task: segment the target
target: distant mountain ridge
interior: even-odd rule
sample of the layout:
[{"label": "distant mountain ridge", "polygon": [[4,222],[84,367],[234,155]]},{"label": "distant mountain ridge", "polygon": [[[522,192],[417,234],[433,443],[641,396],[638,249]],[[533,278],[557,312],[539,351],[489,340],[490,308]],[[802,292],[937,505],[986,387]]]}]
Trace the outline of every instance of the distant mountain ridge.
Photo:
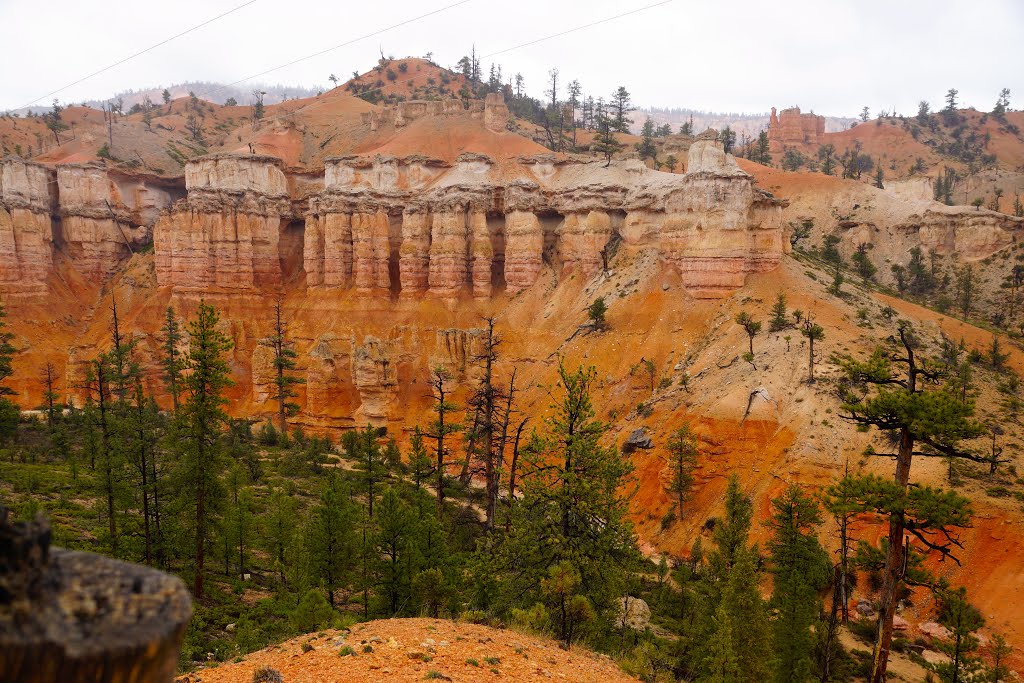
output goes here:
[{"label": "distant mountain ridge", "polygon": [[[728,125],[741,140],[744,135],[754,139],[762,130],[767,130],[770,114],[766,112],[762,113],[740,113],[710,112],[685,108],[650,107],[637,109],[633,113],[633,128],[638,131],[648,115],[657,125],[671,124],[673,132],[678,132],[680,126],[692,119],[694,133],[698,133],[710,128],[718,130]],[[836,132],[848,129],[857,119],[853,117],[835,117],[825,116],[825,132]]]},{"label": "distant mountain ridge", "polygon": [[[149,88],[129,89],[116,93],[109,98],[88,100],[81,102],[61,102],[61,104],[82,104],[89,107],[99,109],[103,104],[121,99],[125,111],[135,104],[142,104],[147,96],[153,104],[161,104],[164,88],[169,91],[172,99],[187,97],[192,93],[201,99],[223,105],[231,97],[240,105],[251,104],[253,91],[258,90],[264,92],[264,105],[276,104],[286,100],[311,97],[324,90],[295,85],[273,84],[224,85],[216,82],[196,81],[187,81],[169,86],[157,86]],[[38,114],[51,110],[51,103],[43,103],[31,107],[12,111],[7,113],[23,115],[29,111]]]}]

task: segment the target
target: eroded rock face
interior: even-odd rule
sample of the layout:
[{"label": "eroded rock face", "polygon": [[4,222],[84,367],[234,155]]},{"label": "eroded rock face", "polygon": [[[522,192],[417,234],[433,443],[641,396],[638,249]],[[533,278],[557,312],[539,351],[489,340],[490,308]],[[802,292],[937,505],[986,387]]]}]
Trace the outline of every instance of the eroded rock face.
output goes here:
[{"label": "eroded rock face", "polygon": [[[512,295],[534,284],[547,263],[561,277],[577,272],[589,278],[607,265],[607,247],[616,238],[633,247],[658,249],[667,263],[680,269],[695,295],[720,296],[742,285],[745,274],[775,267],[784,247],[777,202],[765,193],[754,191],[751,179],[714,140],[701,140],[691,146],[688,175],[655,173],[636,161],[610,165],[564,160],[550,154],[518,159],[517,176],[510,179],[485,155],[463,154],[452,167],[418,158],[407,159],[342,157],[328,160],[324,192],[311,200],[305,243],[307,285],[354,287],[361,292],[428,293],[449,298],[464,295],[486,298],[503,289]],[[353,282],[344,277],[329,278],[334,258],[345,271],[351,250]],[[332,221],[352,228],[338,232],[338,239],[330,245],[326,225]]]},{"label": "eroded rock face", "polygon": [[[160,286],[169,286],[181,291],[241,291],[278,287],[281,283],[283,253],[278,249],[282,233],[294,218],[280,161],[274,157],[216,155],[189,163],[186,168],[187,198],[175,204],[172,211],[162,216],[154,229],[154,241],[157,281]],[[296,258],[303,260],[301,251]]]},{"label": "eroded rock face", "polygon": [[786,146],[816,146],[823,143],[825,131],[825,117],[811,113],[803,114],[798,107],[784,109],[777,114],[776,109],[772,106],[768,132],[770,149],[771,153],[782,153]]},{"label": "eroded rock face", "polygon": [[[159,191],[146,192],[144,184],[124,181],[119,185],[103,166],[98,164],[69,164],[56,167],[59,211],[61,217],[60,238],[64,250],[77,270],[88,279],[95,282],[101,282],[113,274],[125,258],[149,241],[151,224],[143,222],[144,215],[151,221],[162,206],[170,202],[170,195]],[[122,194],[122,188],[130,198],[127,202]]]},{"label": "eroded rock face", "polygon": [[52,265],[52,247],[53,233],[51,215],[56,205],[55,173],[43,165],[11,158],[0,161],[0,288],[9,293],[42,293],[45,289],[45,282]]},{"label": "eroded rock face", "polygon": [[100,284],[115,271],[126,257],[149,241],[152,227],[161,210],[169,206],[177,194],[173,181],[149,180],[112,172],[101,164],[65,164],[54,168],[16,158],[7,158],[0,162],[0,289],[8,293],[44,293],[47,278],[53,266],[55,249],[60,249],[86,280]]}]

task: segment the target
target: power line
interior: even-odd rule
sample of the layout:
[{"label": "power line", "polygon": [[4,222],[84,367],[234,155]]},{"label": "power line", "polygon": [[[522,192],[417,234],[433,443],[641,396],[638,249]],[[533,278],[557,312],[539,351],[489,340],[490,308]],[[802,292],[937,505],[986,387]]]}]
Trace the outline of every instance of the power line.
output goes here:
[{"label": "power line", "polygon": [[[486,55],[481,56],[480,59],[491,57],[545,41],[557,37],[605,23],[673,2],[673,0],[662,0],[662,1],[589,23],[536,39]],[[261,120],[264,125],[294,114],[300,111],[306,112],[310,109],[327,104],[329,100],[315,102],[294,111]],[[352,96],[360,98],[364,95],[376,92],[382,91],[385,87],[378,87],[355,94]],[[463,4],[461,2],[451,6]],[[376,34],[369,34],[368,37]]]},{"label": "power line", "polygon": [[473,0],[461,0],[426,13],[377,30],[349,40],[331,47],[326,48],[283,64],[271,68],[239,79],[235,81],[219,86],[205,93],[207,95],[230,87],[238,84],[322,55],[341,48],[409,24],[467,3]]},{"label": "power line", "polygon": [[623,13],[586,24],[530,41],[489,54],[481,56],[480,59],[484,59],[549,40],[558,37],[634,14],[663,5],[668,4],[674,0],[664,0]]},{"label": "power line", "polygon": [[256,0],[249,0],[223,13],[179,33],[120,60],[88,75],[31,101],[20,108],[28,107],[41,100],[49,97],[120,65],[150,51],[207,25],[256,2]]}]

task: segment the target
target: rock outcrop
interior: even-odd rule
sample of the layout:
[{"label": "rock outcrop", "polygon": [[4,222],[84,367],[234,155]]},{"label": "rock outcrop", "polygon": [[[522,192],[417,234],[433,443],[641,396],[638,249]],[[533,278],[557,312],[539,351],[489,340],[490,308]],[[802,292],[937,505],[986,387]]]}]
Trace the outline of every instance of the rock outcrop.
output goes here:
[{"label": "rock outcrop", "polygon": [[772,106],[768,129],[769,148],[772,153],[782,153],[787,146],[811,146],[815,148],[824,141],[825,129],[825,117],[811,113],[803,114],[798,107],[787,108],[776,114],[776,108]]},{"label": "rock outcrop", "polygon": [[281,285],[282,263],[279,242],[293,215],[282,163],[277,157],[256,156],[214,155],[187,163],[185,177],[187,197],[175,204],[171,212],[161,217],[154,230],[157,283],[182,291],[232,292],[272,288]]},{"label": "rock outcrop", "polygon": [[151,229],[159,215],[180,194],[173,181],[114,173],[101,164],[63,164],[55,168],[15,158],[4,158],[0,164],[0,289],[8,293],[43,293],[57,250],[65,254],[69,262],[86,280],[99,283],[110,277],[130,254],[150,241]]},{"label": "rock outcrop", "polygon": [[324,191],[310,200],[306,221],[304,264],[307,286],[353,287],[360,292],[406,296],[426,292],[447,298],[466,294],[485,299],[501,289],[512,295],[533,285],[547,263],[560,277],[576,272],[590,277],[607,266],[608,246],[619,240],[633,247],[658,249],[665,262],[680,269],[691,291],[698,296],[720,296],[742,285],[745,274],[775,267],[784,250],[778,200],[753,188],[752,180],[714,140],[700,139],[691,146],[688,174],[680,175],[654,172],[637,162],[602,163],[562,159],[550,154],[518,159],[512,174],[484,155],[465,153],[452,165],[415,157],[405,159],[345,157],[327,160]]},{"label": "rock outcrop", "polygon": [[52,218],[57,202],[55,172],[44,165],[9,157],[0,162],[0,286],[6,293],[43,293],[46,279],[52,266],[53,230]]}]

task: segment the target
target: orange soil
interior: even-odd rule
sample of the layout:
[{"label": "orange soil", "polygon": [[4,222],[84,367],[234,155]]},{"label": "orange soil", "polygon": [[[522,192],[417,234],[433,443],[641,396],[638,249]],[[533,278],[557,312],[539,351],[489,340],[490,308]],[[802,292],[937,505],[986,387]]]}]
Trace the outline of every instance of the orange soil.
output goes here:
[{"label": "orange soil", "polygon": [[[565,652],[555,641],[539,638],[514,631],[434,619],[392,619],[357,624],[349,632],[332,630],[309,637],[301,637],[247,656],[242,662],[202,669],[195,674],[178,677],[178,683],[250,683],[256,670],[264,665],[277,669],[287,683],[319,683],[329,681],[423,681],[432,670],[456,682],[490,680],[539,681],[553,678],[579,682],[624,683],[637,680],[626,675],[609,658],[576,646]],[[339,649],[350,646],[355,654],[339,657]],[[314,649],[304,653],[301,646],[308,642]],[[367,645],[373,651],[363,652]]]}]

